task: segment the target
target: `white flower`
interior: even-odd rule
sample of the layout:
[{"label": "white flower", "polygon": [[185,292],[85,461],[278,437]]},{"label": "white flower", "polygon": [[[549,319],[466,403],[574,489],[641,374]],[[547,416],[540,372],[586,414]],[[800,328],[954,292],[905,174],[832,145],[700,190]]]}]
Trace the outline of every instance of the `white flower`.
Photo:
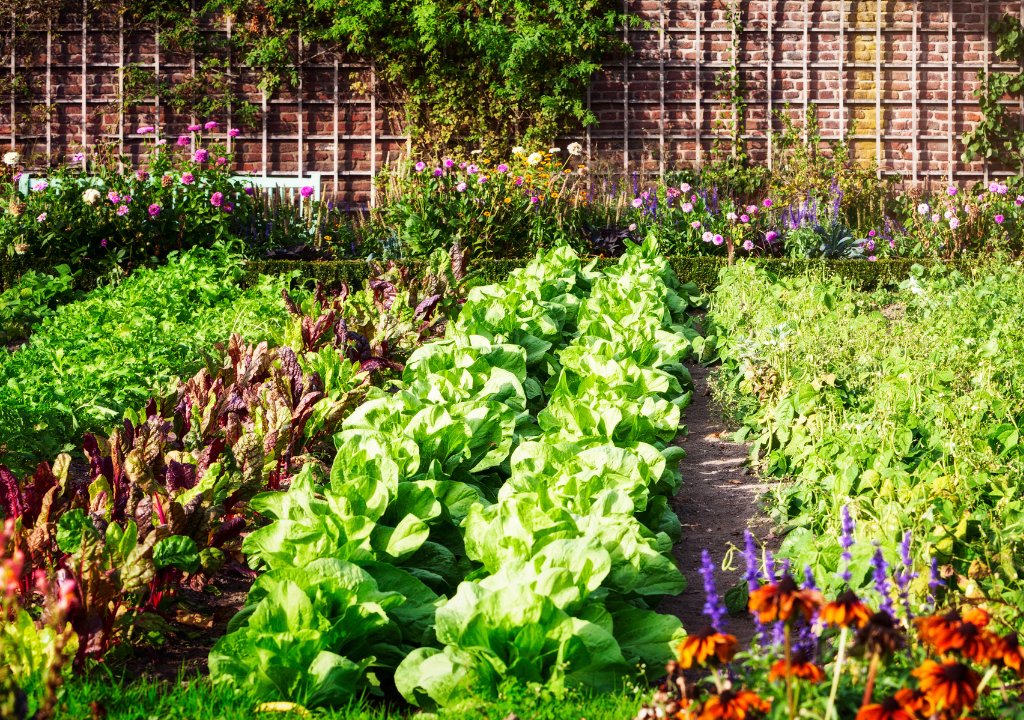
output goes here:
[{"label": "white flower", "polygon": [[527,163],[531,165],[537,165],[541,161],[543,156],[539,152],[535,152],[530,154],[527,159]]},{"label": "white flower", "polygon": [[476,150],[472,150],[471,153],[472,154],[474,155],[482,153],[480,152],[482,151],[478,149]]},{"label": "white flower", "polygon": [[733,212],[729,212],[726,217],[729,221],[734,222],[738,219],[737,213]]},{"label": "white flower", "polygon": [[521,155],[525,153],[525,149],[521,146],[516,146],[512,148],[512,153],[515,155]]},{"label": "white flower", "polygon": [[46,222],[47,214],[45,211],[37,216],[37,221],[40,223]]},{"label": "white flower", "polygon": [[13,166],[17,164],[20,160],[20,155],[15,151],[11,151],[6,153],[3,157],[3,162],[9,166]]},{"label": "white flower", "polygon": [[691,186],[687,183],[683,183],[680,187],[681,192],[686,193],[690,191],[691,190]]},{"label": "white flower", "polygon": [[576,156],[581,155],[583,149],[581,144],[577,142],[574,142],[568,145],[567,149],[570,155]]},{"label": "white flower", "polygon": [[101,194],[97,189],[93,188],[89,188],[83,192],[83,201],[90,206],[95,205],[101,200]]},{"label": "white flower", "polygon": [[930,208],[927,203],[921,203],[917,208],[920,215],[925,215],[929,213]]},{"label": "white flower", "polygon": [[561,152],[561,149],[557,147],[552,147],[551,149],[550,147],[548,152],[553,153],[557,153]]}]

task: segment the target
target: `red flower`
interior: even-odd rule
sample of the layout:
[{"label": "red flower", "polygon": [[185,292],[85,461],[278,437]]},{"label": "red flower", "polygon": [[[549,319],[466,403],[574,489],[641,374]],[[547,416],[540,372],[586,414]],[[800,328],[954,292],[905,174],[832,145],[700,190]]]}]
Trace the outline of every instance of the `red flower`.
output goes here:
[{"label": "red flower", "polygon": [[1024,650],[1020,645],[1018,636],[1014,631],[1002,637],[995,639],[990,649],[990,658],[996,662],[1000,662],[1006,667],[1014,670],[1020,678],[1024,678]]},{"label": "red flower", "polygon": [[809,623],[814,612],[824,601],[822,594],[816,590],[800,589],[791,576],[787,575],[780,582],[762,587],[750,594],[748,606],[751,611],[758,613],[761,623],[769,623],[777,620],[788,621],[795,618],[797,613],[802,613]]},{"label": "red flower", "polygon": [[852,590],[847,590],[834,601],[824,605],[819,614],[821,621],[827,624],[843,627],[849,627],[853,625],[860,628],[867,623],[873,612],[864,604]]}]

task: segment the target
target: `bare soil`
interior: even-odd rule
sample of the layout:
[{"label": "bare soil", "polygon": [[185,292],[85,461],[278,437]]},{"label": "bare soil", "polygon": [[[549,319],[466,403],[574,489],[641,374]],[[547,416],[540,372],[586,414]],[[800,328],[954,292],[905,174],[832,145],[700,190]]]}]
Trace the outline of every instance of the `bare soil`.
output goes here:
[{"label": "bare soil", "polygon": [[[747,465],[749,445],[730,441],[730,432],[713,406],[708,381],[713,369],[692,363],[689,367],[695,386],[692,403],[683,413],[688,432],[674,441],[688,453],[680,464],[684,484],[672,503],[682,523],[682,540],[673,549],[679,568],[687,579],[687,588],[680,596],[664,598],[658,610],[676,615],[690,634],[709,624],[710,618],[703,613],[705,598],[700,570],[702,550],[707,548],[716,567],[715,580],[719,596],[723,597],[729,588],[741,583],[745,565],[743,561],[744,531],[749,528],[758,542],[774,552],[780,543],[771,531],[771,522],[759,507],[758,499],[767,488]],[[749,646],[755,630],[752,619],[746,612],[729,617],[728,632],[737,637],[741,648]],[[732,571],[722,571],[721,567],[730,543],[738,548],[731,563]]]}]

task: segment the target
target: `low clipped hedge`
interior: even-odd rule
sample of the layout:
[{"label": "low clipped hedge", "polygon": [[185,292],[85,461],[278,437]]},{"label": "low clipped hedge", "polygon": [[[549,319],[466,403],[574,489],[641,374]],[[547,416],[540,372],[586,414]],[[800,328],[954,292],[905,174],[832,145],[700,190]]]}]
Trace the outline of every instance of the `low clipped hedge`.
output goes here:
[{"label": "low clipped hedge", "polygon": [[[842,260],[815,260],[772,258],[754,258],[737,262],[754,262],[778,276],[794,276],[817,270],[828,276],[845,278],[861,289],[868,290],[895,284],[906,279],[913,264],[932,265],[939,261],[903,259],[884,259],[873,262]],[[338,288],[343,281],[358,287],[370,276],[367,262],[360,260],[317,262],[277,260],[251,260],[246,263],[246,271],[241,281],[243,287],[253,284],[259,275],[279,275],[298,271],[298,277],[322,281],[328,288]],[[106,272],[97,264],[64,260],[14,257],[0,260],[0,292],[10,287],[28,270],[51,274],[55,265],[70,264],[73,270],[82,270],[77,287],[86,291],[94,288]],[[681,282],[693,282],[705,293],[716,286],[720,269],[727,264],[726,258],[714,256],[670,256],[668,260]],[[480,269],[488,282],[502,282],[515,269],[525,266],[529,259],[525,258],[475,261],[474,266]],[[981,260],[955,260],[944,263],[962,271],[979,264]],[[416,272],[425,266],[424,261],[413,260],[403,262]],[[616,259],[605,258],[598,260],[598,267],[613,263]]]}]

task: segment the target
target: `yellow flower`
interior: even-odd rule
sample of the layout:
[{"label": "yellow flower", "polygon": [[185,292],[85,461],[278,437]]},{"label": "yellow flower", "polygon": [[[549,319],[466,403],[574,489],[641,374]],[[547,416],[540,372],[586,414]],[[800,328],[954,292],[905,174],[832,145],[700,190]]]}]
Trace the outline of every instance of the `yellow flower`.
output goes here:
[{"label": "yellow flower", "polygon": [[551,195],[552,198],[556,198],[558,197],[558,193],[556,192],[552,192]]},{"label": "yellow flower", "polygon": [[489,159],[485,158],[480,160],[481,164],[489,164],[491,161]]},{"label": "yellow flower", "polygon": [[565,174],[571,173],[571,169],[567,168],[565,168],[564,171]]},{"label": "yellow flower", "polygon": [[324,236],[324,240],[328,241],[329,243],[332,239],[332,236],[326,235],[328,236]]},{"label": "yellow flower", "polygon": [[510,203],[511,201],[511,197],[507,197],[503,199],[505,203]]}]

